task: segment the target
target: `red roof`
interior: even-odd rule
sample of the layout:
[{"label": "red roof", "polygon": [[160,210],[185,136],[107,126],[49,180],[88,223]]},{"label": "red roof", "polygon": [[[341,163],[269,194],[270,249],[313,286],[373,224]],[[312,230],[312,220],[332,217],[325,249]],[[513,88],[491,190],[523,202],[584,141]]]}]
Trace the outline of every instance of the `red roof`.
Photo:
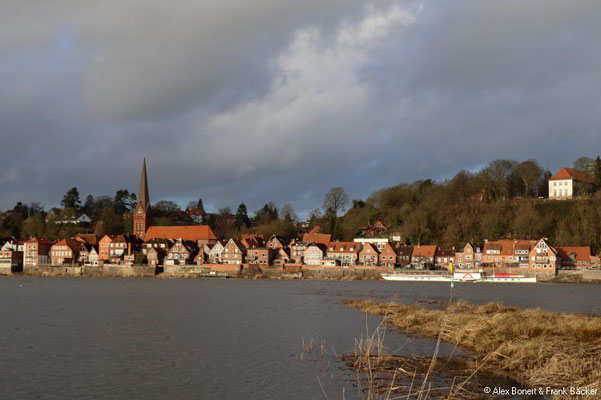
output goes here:
[{"label": "red roof", "polygon": [[79,248],[80,242],[76,240],[68,238],[66,238],[54,243],[52,247],[57,246],[66,246],[70,248],[71,250],[75,251]]},{"label": "red roof", "polygon": [[559,253],[561,258],[565,260],[569,260],[572,258],[569,256],[573,255],[575,261],[583,261],[590,262],[591,258],[590,246],[583,246],[581,247],[556,247]]},{"label": "red roof", "polygon": [[415,257],[434,257],[435,253],[436,253],[437,247],[436,245],[418,245],[413,247],[413,252],[412,256]]},{"label": "red roof", "polygon": [[99,238],[94,234],[77,234],[74,238],[75,240],[79,240],[85,243],[93,245],[97,245],[98,243]]},{"label": "red roof", "polygon": [[150,226],[147,231],[143,240],[148,241],[156,238],[173,239],[179,239],[195,241],[200,240],[216,240],[217,238],[211,228],[207,225],[193,225],[189,226]]},{"label": "red roof", "polygon": [[313,242],[323,244],[327,246],[330,243],[331,239],[331,235],[329,234],[313,233],[307,233],[303,235],[303,242]]},{"label": "red roof", "polygon": [[331,253],[358,253],[359,251],[360,244],[355,242],[345,242],[333,241],[329,243],[328,252]]},{"label": "red roof", "polygon": [[562,180],[573,179],[579,181],[590,183],[594,183],[594,178],[588,174],[579,170],[571,168],[564,168],[555,175],[549,180]]}]

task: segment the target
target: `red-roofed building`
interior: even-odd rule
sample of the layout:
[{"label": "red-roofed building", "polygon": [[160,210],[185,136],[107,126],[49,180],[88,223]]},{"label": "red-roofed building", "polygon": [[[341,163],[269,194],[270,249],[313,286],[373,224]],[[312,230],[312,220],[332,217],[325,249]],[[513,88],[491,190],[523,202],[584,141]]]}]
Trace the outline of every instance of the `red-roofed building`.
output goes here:
[{"label": "red-roofed building", "polygon": [[364,243],[362,248],[359,254],[359,264],[365,266],[374,266],[378,264],[379,260],[379,252],[376,246],[370,243]]},{"label": "red-roofed building", "polygon": [[549,198],[559,200],[570,199],[577,196],[586,195],[592,192],[594,183],[594,179],[591,175],[573,168],[563,168],[549,180]]},{"label": "red-roofed building", "polygon": [[254,247],[252,248],[248,248],[246,252],[246,261],[249,265],[265,267],[272,265],[274,250],[266,247]]},{"label": "red-roofed building", "polygon": [[307,246],[304,252],[303,258],[304,264],[316,266],[317,265],[322,265],[325,255],[327,249],[325,245],[320,243],[314,243]]},{"label": "red-roofed building", "polygon": [[[140,239],[147,241],[155,239],[165,239],[176,240],[195,241],[200,248],[205,244],[214,244],[217,240],[216,235],[208,225],[192,225],[170,226],[150,226],[151,218],[151,213],[147,174],[146,161],[144,158],[138,193],[138,203],[133,215],[133,233]],[[189,214],[183,213],[179,216],[186,219],[190,218]]]},{"label": "red-roofed building", "polygon": [[455,248],[447,249],[440,248],[436,253],[436,258],[435,264],[437,268],[446,269],[450,269],[451,264],[455,265],[456,252]]},{"label": "red-roofed building", "polygon": [[563,246],[561,247],[556,247],[560,257],[561,267],[563,269],[587,269],[591,268],[591,252],[589,246],[573,247],[569,247]]},{"label": "red-roofed building", "polygon": [[454,262],[455,267],[461,269],[467,269],[480,268],[482,261],[482,252],[480,246],[473,243],[468,242],[461,250],[456,252]]},{"label": "red-roofed building", "polygon": [[305,233],[302,238],[302,242],[324,244],[322,245],[328,246],[331,240],[331,235],[329,234],[315,233]]},{"label": "red-roofed building", "polygon": [[438,247],[435,245],[417,245],[413,247],[411,264],[416,268],[420,268],[421,269],[435,265],[435,258]]},{"label": "red-roofed building", "polygon": [[189,265],[198,253],[198,248],[195,242],[178,239],[170,249],[168,250],[164,259],[164,265],[167,269],[167,266],[184,265]]},{"label": "red-roofed building", "polygon": [[146,241],[154,239],[167,239],[176,240],[180,239],[190,241],[195,241],[200,247],[204,244],[212,244],[217,242],[217,237],[211,228],[207,225],[193,225],[189,226],[150,226],[146,232],[144,239]]},{"label": "red-roofed building", "polygon": [[397,252],[395,248],[391,243],[387,243],[380,251],[379,258],[379,262],[380,266],[389,268],[390,269],[394,268],[396,263]]},{"label": "red-roofed building", "polygon": [[50,249],[52,245],[52,241],[42,238],[36,238],[34,237],[24,242],[24,255],[23,266],[36,266],[50,263]]},{"label": "red-roofed building", "polygon": [[51,264],[54,266],[60,266],[66,264],[70,264],[72,265],[78,262],[79,256],[79,251],[81,242],[73,239],[64,239],[52,245],[50,252]]},{"label": "red-roofed building", "polygon": [[386,231],[387,231],[387,227],[379,220],[376,220],[375,222],[361,231],[362,235],[371,237],[379,235]]},{"label": "red-roofed building", "polygon": [[223,251],[221,255],[221,262],[225,264],[242,264],[245,262],[246,250],[247,250],[243,243],[239,240],[235,239],[230,239],[224,247]]},{"label": "red-roofed building", "polygon": [[266,242],[266,246],[269,248],[274,249],[285,248],[287,247],[287,243],[285,239],[276,235],[272,235],[268,241]]},{"label": "red-roofed building", "polygon": [[285,248],[275,248],[271,250],[273,251],[273,264],[278,267],[282,268],[284,265],[290,261],[290,255],[287,249]]},{"label": "red-roofed building", "polygon": [[100,239],[98,243],[98,251],[99,259],[105,261],[109,260],[110,254],[110,250],[111,246],[110,246],[115,237],[114,235],[109,235],[107,234]]},{"label": "red-roofed building", "polygon": [[485,270],[490,268],[494,271],[505,270],[508,272],[527,273],[539,276],[551,277],[556,275],[556,271],[560,264],[560,258],[557,250],[550,245],[546,239],[534,240],[526,240],[504,239],[503,240],[489,241],[484,244],[482,258],[482,266]]},{"label": "red-roofed building", "polygon": [[360,244],[353,242],[345,242],[333,241],[328,244],[327,250],[327,257],[330,259],[335,260],[337,265],[346,266],[356,265],[360,248]]}]

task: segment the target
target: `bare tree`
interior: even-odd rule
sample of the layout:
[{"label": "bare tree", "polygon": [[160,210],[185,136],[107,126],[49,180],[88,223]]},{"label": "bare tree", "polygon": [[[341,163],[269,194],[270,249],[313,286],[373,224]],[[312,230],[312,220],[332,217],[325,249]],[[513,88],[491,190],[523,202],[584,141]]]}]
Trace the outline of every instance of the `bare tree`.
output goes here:
[{"label": "bare tree", "polygon": [[593,171],[592,170],[594,164],[594,160],[588,157],[581,157],[579,158],[573,162],[573,168],[577,169],[581,171],[589,173]]},{"label": "bare tree", "polygon": [[295,221],[299,220],[293,208],[289,203],[285,203],[281,208],[280,213],[279,213],[282,218],[287,219],[294,221]]},{"label": "bare tree", "polygon": [[523,182],[526,196],[530,196],[533,195],[539,184],[542,178],[543,173],[542,169],[536,160],[528,160],[519,164],[516,169],[517,174]]},{"label": "bare tree", "polygon": [[326,212],[331,211],[336,217],[339,211],[344,211],[349,203],[349,198],[342,187],[334,187],[327,192],[324,199],[323,207]]}]

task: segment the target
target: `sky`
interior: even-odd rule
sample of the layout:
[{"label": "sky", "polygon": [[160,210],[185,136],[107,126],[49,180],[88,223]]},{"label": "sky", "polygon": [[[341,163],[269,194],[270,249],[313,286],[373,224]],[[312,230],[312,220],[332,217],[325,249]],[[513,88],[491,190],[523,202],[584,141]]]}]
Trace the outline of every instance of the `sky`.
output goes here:
[{"label": "sky", "polygon": [[443,180],[464,169],[473,170],[499,157],[521,160],[535,158],[554,172],[579,157],[601,154],[601,2],[597,0],[462,0],[356,1],[352,0],[252,1],[214,1],[104,0],[96,3],[73,0],[36,1],[2,0],[0,10],[0,209],[9,209],[18,201],[55,206],[70,187],[77,186],[82,196],[112,194],[122,188],[137,190],[143,156],[147,158],[151,201],[174,200],[183,206],[201,196],[210,211],[244,202],[252,212],[271,200],[278,205],[289,202],[300,215],[321,206],[326,190],[341,185],[352,198],[364,198],[378,188],[428,178]]}]

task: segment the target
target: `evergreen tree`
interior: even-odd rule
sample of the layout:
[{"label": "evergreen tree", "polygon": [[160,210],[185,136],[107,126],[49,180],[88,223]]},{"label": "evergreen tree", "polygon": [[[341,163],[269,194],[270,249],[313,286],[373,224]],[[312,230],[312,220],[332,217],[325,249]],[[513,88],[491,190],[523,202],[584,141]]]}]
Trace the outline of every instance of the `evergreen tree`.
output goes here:
[{"label": "evergreen tree", "polygon": [[246,205],[242,202],[238,207],[236,214],[235,225],[235,227],[239,230],[243,227],[249,227],[250,225],[250,219],[249,219]]},{"label": "evergreen tree", "polygon": [[77,211],[81,208],[81,203],[78,190],[75,186],[66,192],[62,199],[61,204],[64,208],[71,208]]},{"label": "evergreen tree", "polygon": [[91,216],[93,214],[94,208],[94,198],[90,193],[86,198],[84,204],[81,209],[81,212]]},{"label": "evergreen tree", "polygon": [[593,167],[593,174],[595,182],[595,190],[597,190],[601,189],[601,157],[597,156],[594,162]]},{"label": "evergreen tree", "polygon": [[204,212],[205,211],[204,208],[203,202],[202,198],[199,198],[197,204],[196,203],[196,208],[198,208],[200,210]]},{"label": "evergreen tree", "polygon": [[130,200],[130,192],[126,189],[121,189],[116,192],[114,199],[114,203],[113,207],[115,212],[120,215],[124,214],[127,211],[131,209]]}]

